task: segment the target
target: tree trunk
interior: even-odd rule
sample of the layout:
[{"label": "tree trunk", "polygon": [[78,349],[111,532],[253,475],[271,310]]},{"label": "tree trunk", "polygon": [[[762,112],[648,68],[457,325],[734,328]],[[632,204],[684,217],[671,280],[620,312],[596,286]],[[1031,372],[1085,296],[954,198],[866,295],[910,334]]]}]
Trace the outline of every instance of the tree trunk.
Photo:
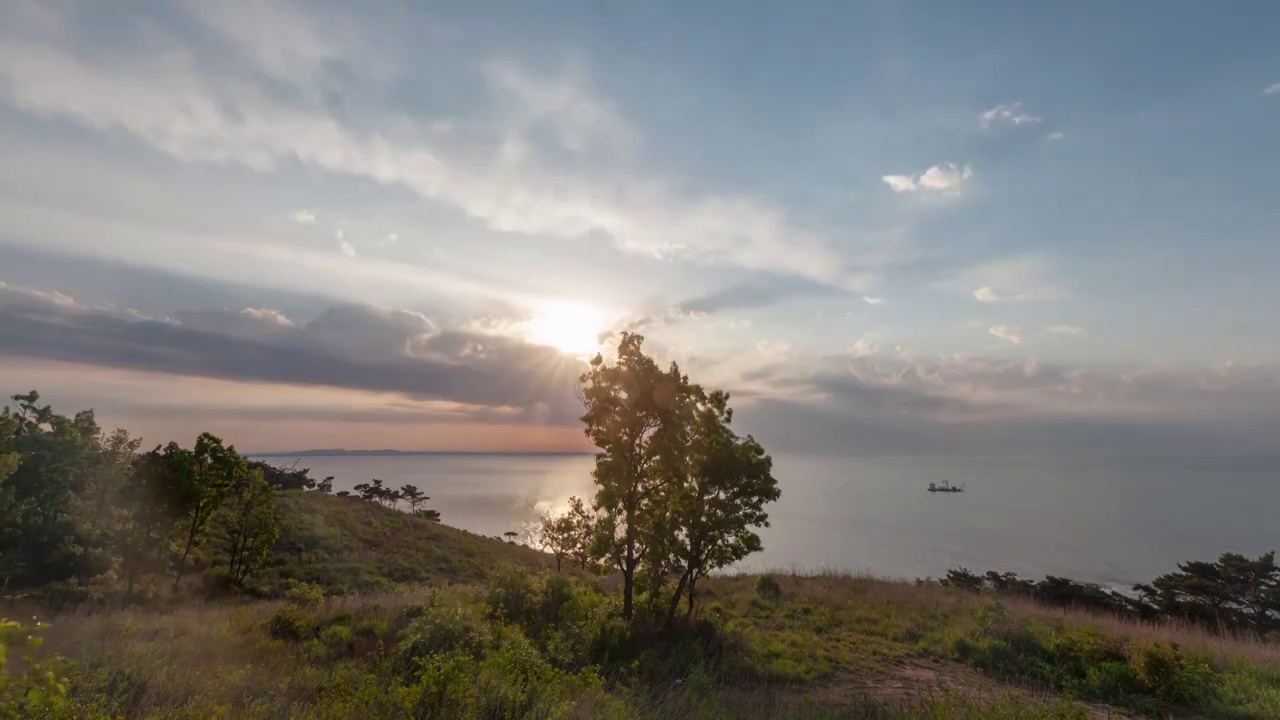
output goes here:
[{"label": "tree trunk", "polygon": [[686,585],[690,577],[690,569],[686,569],[680,578],[676,589],[669,604],[667,619],[669,624],[673,620],[681,598],[683,596]]},{"label": "tree trunk", "polygon": [[630,621],[633,617],[634,572],[636,567],[634,530],[632,520],[636,514],[632,511],[628,510],[626,514],[626,544],[624,564],[624,601],[623,616],[625,620]]},{"label": "tree trunk", "polygon": [[189,528],[184,550],[179,560],[172,591],[175,595],[177,593],[184,574],[187,560],[194,543],[194,538],[197,532],[198,524],[200,517],[200,510],[197,506],[193,512],[191,525]]},{"label": "tree trunk", "polygon": [[624,599],[623,616],[624,620],[631,621],[633,614],[633,586],[634,582],[633,577],[633,567],[629,562],[623,571],[624,575]]},{"label": "tree trunk", "polygon": [[685,617],[688,619],[692,617],[695,606],[696,584],[697,577],[692,577],[688,589],[688,603]]}]

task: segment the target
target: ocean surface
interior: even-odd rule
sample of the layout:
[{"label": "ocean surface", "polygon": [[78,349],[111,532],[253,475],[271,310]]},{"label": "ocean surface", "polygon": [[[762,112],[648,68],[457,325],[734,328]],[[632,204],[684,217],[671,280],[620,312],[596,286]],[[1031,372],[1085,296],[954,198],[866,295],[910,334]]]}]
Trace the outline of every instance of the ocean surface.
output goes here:
[{"label": "ocean surface", "polygon": [[[958,565],[976,571],[1007,570],[1038,579],[1048,573],[1122,588],[1174,569],[1178,561],[1215,558],[1224,550],[1251,554],[1280,549],[1280,461],[1245,459],[1183,460],[1034,460],[951,458],[878,458],[860,459],[775,456],[775,472],[783,498],[769,508],[773,526],[762,531],[765,551],[747,561],[745,569],[843,569],[903,578],[938,577]],[[303,457],[298,466],[311,468],[313,477],[335,476],[335,491],[378,477],[393,488],[410,482],[428,494],[446,524],[489,535],[526,528],[543,510],[561,511],[571,495],[592,495],[592,456],[442,455]],[[928,494],[929,482],[966,483],[966,493]],[[275,464],[292,465],[292,459],[270,458]]]}]

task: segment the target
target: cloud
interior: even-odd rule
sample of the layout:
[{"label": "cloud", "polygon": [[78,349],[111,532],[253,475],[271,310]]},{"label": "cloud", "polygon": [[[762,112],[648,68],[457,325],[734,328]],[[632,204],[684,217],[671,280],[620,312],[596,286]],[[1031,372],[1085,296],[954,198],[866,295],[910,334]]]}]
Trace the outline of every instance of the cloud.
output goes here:
[{"label": "cloud", "polygon": [[962,168],[953,163],[946,163],[933,166],[918,176],[904,175],[886,175],[881,178],[894,192],[902,193],[915,192],[926,192],[950,195],[959,194],[963,185],[973,176],[972,167],[966,164]]},{"label": "cloud", "polygon": [[638,131],[593,86],[589,77],[580,69],[571,70],[569,75],[558,78],[538,77],[513,62],[491,62],[484,65],[482,73],[486,80],[509,100],[511,110],[520,126],[535,126],[545,122],[556,135],[559,143],[566,149],[582,155],[597,147],[612,150],[633,145],[639,141]]},{"label": "cloud", "polygon": [[932,283],[935,289],[959,295],[972,297],[979,302],[989,303],[1019,301],[1047,301],[1061,299],[1069,294],[1056,280],[1053,273],[1054,262],[1048,256],[1039,254],[1026,254],[988,260],[962,268]]},{"label": "cloud", "polygon": [[356,250],[354,246],[348,242],[342,241],[339,245],[342,254],[349,258],[353,258],[356,257]]},{"label": "cloud", "polygon": [[858,339],[850,349],[849,352],[856,358],[870,357],[880,353],[881,347],[878,343],[873,340],[864,337]]},{"label": "cloud", "polygon": [[1042,118],[1028,114],[1024,111],[1022,101],[1004,104],[1000,104],[980,114],[979,119],[981,125],[985,130],[997,125],[1008,124],[1015,125],[1032,124],[1041,122]]},{"label": "cloud", "polygon": [[[1215,369],[1089,368],[1018,359],[941,355],[923,358],[912,354],[856,358],[841,352],[831,356],[789,357],[753,371],[755,394],[738,411],[745,430],[792,452],[831,454],[911,454],[920,453],[1009,454],[1184,454],[1195,456],[1257,453],[1272,445],[1280,423],[1280,365],[1224,366]],[[699,368],[685,368],[700,378]]]},{"label": "cloud", "polygon": [[997,302],[1002,299],[998,294],[989,287],[985,286],[974,291],[973,296],[980,302]]},{"label": "cloud", "polygon": [[989,329],[990,334],[1015,345],[1021,345],[1023,341],[1023,337],[1020,328],[1003,326],[994,326]]},{"label": "cloud", "polygon": [[[266,173],[292,163],[408,189],[422,198],[458,209],[494,232],[523,234],[546,239],[590,238],[608,242],[627,253],[796,275],[835,285],[848,284],[850,275],[824,235],[793,224],[786,210],[760,198],[725,194],[691,195],[675,181],[633,169],[634,163],[612,160],[633,130],[611,102],[590,83],[586,72],[541,73],[521,62],[479,63],[491,93],[449,120],[447,137],[438,130],[439,119],[417,121],[388,105],[396,100],[396,87],[385,79],[409,69],[384,67],[390,55],[364,21],[334,8],[292,19],[292,3],[277,0],[245,5],[246,14],[188,2],[192,23],[171,14],[148,18],[147,31],[103,52],[88,52],[67,42],[83,30],[86,14],[42,10],[43,24],[31,25],[22,13],[12,13],[20,24],[0,47],[0,100],[36,116],[70,121],[94,130],[124,132],[164,153],[187,162],[239,166]],[[358,123],[332,107],[335,86],[363,100]],[[284,28],[277,39],[266,28]],[[228,55],[226,46],[244,51]]]},{"label": "cloud", "polygon": [[1267,87],[1263,92],[1264,95],[1280,94],[1280,83],[1276,83]]},{"label": "cloud", "polygon": [[1081,326],[1066,325],[1060,324],[1058,325],[1045,326],[1045,330],[1053,334],[1064,335],[1080,335],[1085,331]]},{"label": "cloud", "polygon": [[316,219],[313,213],[306,210],[298,210],[293,215],[293,220],[299,224],[313,224]]},{"label": "cloud", "polygon": [[863,296],[863,301],[873,306],[882,304],[885,300],[881,297],[869,296]]},{"label": "cloud", "polygon": [[892,189],[896,192],[913,192],[918,189],[915,179],[911,176],[907,175],[886,175],[881,178]]},{"label": "cloud", "polygon": [[489,410],[523,422],[573,423],[581,410],[574,393],[583,364],[551,349],[533,346],[519,339],[442,328],[421,313],[362,305],[333,306],[308,322],[299,323],[269,309],[178,312],[171,319],[155,320],[130,313],[84,305],[58,294],[0,293],[0,357],[30,358],[211,379],[397,394],[418,400],[440,400]]},{"label": "cloud", "polygon": [[1052,141],[1056,141],[1061,140],[1066,138],[1066,134],[1062,132],[1052,132],[1047,135],[1045,139]]}]

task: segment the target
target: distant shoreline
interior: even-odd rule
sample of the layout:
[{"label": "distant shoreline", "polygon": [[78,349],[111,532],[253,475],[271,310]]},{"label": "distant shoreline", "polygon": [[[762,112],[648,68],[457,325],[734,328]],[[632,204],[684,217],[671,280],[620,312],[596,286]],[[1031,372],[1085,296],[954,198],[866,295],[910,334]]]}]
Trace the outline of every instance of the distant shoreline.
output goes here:
[{"label": "distant shoreline", "polygon": [[388,449],[374,450],[316,449],[284,452],[257,452],[245,453],[245,457],[256,458],[352,457],[399,456],[591,456],[594,452],[582,451],[408,451]]}]

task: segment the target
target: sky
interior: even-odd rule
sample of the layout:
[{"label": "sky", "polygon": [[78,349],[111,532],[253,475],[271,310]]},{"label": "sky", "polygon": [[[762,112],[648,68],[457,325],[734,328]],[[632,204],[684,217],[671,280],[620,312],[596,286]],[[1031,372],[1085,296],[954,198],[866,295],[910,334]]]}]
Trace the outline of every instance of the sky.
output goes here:
[{"label": "sky", "polygon": [[1076,2],[434,2],[294,0],[0,0],[0,391],[38,390],[64,412],[92,406],[106,425],[123,425],[157,444],[213,430],[248,452],[326,447],[509,451],[586,449],[575,386],[586,360],[626,330],[643,333],[649,352],[734,397],[736,424],[776,452],[824,454],[1114,454],[1275,455],[1280,446],[1280,192],[1275,169],[1280,162],[1280,5],[1268,2]]}]

